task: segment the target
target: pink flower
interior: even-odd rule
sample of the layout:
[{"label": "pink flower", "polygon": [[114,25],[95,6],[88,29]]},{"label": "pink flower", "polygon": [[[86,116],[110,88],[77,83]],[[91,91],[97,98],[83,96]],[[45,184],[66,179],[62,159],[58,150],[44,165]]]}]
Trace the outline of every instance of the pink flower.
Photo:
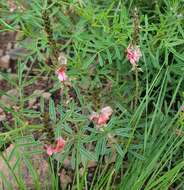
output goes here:
[{"label": "pink flower", "polygon": [[98,125],[102,125],[106,124],[109,119],[109,117],[105,114],[100,114],[98,119],[97,122]]},{"label": "pink flower", "polygon": [[45,146],[47,154],[50,156],[55,153],[59,153],[64,147],[66,142],[62,137],[60,137],[56,139],[56,145],[54,147],[51,145],[47,145]]},{"label": "pink flower", "polygon": [[139,60],[142,55],[140,49],[140,48],[135,45],[132,45],[130,43],[127,49],[127,58],[133,66],[136,66]]},{"label": "pink flower", "polygon": [[62,82],[66,81],[68,78],[67,74],[66,76],[66,71],[65,67],[60,67],[56,72],[57,76],[58,74],[58,79]]},{"label": "pink flower", "polygon": [[58,137],[60,138],[57,138],[56,143],[56,145],[54,149],[54,153],[58,153],[59,152],[64,148],[66,142],[62,137]]},{"label": "pink flower", "polygon": [[90,121],[95,121],[96,123],[99,117],[99,114],[95,112],[92,112],[92,113],[89,118]]},{"label": "pink flower", "polygon": [[107,107],[102,108],[100,112],[100,113],[93,112],[90,117],[90,120],[94,122],[98,125],[103,125],[107,123],[107,122],[110,118],[110,115],[111,117],[113,111],[111,107],[107,106]]},{"label": "pink flower", "polygon": [[47,154],[50,156],[54,153],[54,150],[52,146],[51,145],[47,145],[45,146]]}]

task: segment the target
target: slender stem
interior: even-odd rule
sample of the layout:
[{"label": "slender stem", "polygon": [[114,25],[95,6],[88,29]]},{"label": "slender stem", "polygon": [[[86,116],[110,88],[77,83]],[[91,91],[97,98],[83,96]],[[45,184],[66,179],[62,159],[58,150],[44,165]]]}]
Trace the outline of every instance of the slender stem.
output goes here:
[{"label": "slender stem", "polygon": [[76,155],[77,153],[76,158],[76,166],[77,180],[77,190],[80,190],[80,181],[79,177],[80,179],[79,172],[79,155],[78,144],[77,146],[77,150]]},{"label": "slender stem", "polygon": [[138,69],[139,68],[135,67],[135,71],[136,83],[135,96],[135,107],[136,107],[138,102],[139,96],[139,86],[138,73]]}]

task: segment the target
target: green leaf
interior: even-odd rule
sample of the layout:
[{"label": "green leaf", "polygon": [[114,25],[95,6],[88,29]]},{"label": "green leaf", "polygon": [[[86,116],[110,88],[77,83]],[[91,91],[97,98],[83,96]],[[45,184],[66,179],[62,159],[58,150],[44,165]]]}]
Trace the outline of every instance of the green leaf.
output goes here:
[{"label": "green leaf", "polygon": [[109,63],[112,64],[112,55],[109,50],[108,48],[107,50],[106,50]]},{"label": "green leaf", "polygon": [[89,65],[93,63],[96,57],[96,54],[92,56],[85,62],[84,63],[84,64],[83,68],[86,69],[90,66]]},{"label": "green leaf", "polygon": [[55,104],[53,100],[51,98],[49,101],[49,115],[51,120],[55,122],[56,122],[56,115]]},{"label": "green leaf", "polygon": [[99,65],[102,67],[104,64],[103,60],[99,52],[98,55]]},{"label": "green leaf", "polygon": [[177,52],[174,48],[169,48],[169,49],[175,56],[183,61],[184,61],[184,54],[182,53]]},{"label": "green leaf", "polygon": [[75,169],[76,157],[76,152],[74,148],[73,148],[72,152],[71,161],[71,165],[72,169]]},{"label": "green leaf", "polygon": [[95,155],[95,153],[93,153],[87,150],[82,146],[80,146],[80,152],[81,156],[83,156],[88,160],[96,160],[97,162],[97,159]]},{"label": "green leaf", "polygon": [[114,46],[116,58],[118,58],[120,61],[122,58],[122,56],[118,47],[116,45]]},{"label": "green leaf", "polygon": [[45,101],[43,97],[41,95],[40,102],[40,107],[41,113],[44,113],[44,109]]},{"label": "green leaf", "polygon": [[118,143],[117,145],[116,143],[115,148],[120,156],[123,158],[125,153],[122,149],[120,145]]}]

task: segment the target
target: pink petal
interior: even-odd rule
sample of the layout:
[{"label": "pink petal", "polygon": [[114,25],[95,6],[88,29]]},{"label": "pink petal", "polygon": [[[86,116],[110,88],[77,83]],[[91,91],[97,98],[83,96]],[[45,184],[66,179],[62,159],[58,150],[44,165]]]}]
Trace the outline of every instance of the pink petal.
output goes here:
[{"label": "pink petal", "polygon": [[67,76],[65,72],[62,72],[58,74],[58,78],[61,82],[66,81],[68,77]]},{"label": "pink petal", "polygon": [[54,152],[54,150],[52,146],[50,145],[46,145],[46,151],[49,156],[51,156]]},{"label": "pink petal", "polygon": [[56,140],[56,144],[54,148],[52,145],[45,145],[45,147],[46,151],[49,156],[52,156],[52,154],[60,152],[64,147],[66,142],[62,137],[60,137]]},{"label": "pink petal", "polygon": [[57,144],[56,145],[54,149],[54,153],[58,153],[59,152],[64,148],[66,141],[61,137],[59,137],[56,141]]},{"label": "pink petal", "polygon": [[96,121],[95,122],[98,120],[99,116],[99,114],[95,112],[92,112],[92,113],[89,118],[91,122],[92,121]]},{"label": "pink petal", "polygon": [[102,108],[100,113],[106,116],[106,117],[110,117],[112,115],[113,111],[111,107],[109,106]]},{"label": "pink petal", "polygon": [[62,82],[67,80],[68,78],[67,74],[66,76],[66,71],[64,70],[66,70],[64,67],[60,67],[56,72],[57,76],[58,74],[58,79]]},{"label": "pink petal", "polygon": [[138,63],[139,60],[142,55],[139,47],[131,45],[129,45],[127,49],[127,58],[133,66],[134,65],[137,63]]},{"label": "pink petal", "polygon": [[105,116],[107,115],[101,114],[98,119],[97,124],[100,125],[106,124],[109,119],[109,117]]},{"label": "pink petal", "polygon": [[109,106],[102,108],[99,114],[95,112],[92,113],[89,119],[99,125],[103,125],[106,124],[112,114],[113,111],[111,107]]}]

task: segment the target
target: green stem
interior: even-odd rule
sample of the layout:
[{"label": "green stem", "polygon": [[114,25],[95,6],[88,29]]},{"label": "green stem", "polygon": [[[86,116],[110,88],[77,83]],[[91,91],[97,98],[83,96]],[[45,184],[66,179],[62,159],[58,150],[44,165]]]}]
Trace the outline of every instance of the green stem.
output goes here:
[{"label": "green stem", "polygon": [[135,107],[136,107],[138,102],[139,96],[139,86],[138,73],[138,69],[136,66],[135,71],[136,83],[135,96]]},{"label": "green stem", "polygon": [[79,147],[77,143],[77,150],[76,155],[77,153],[76,158],[76,167],[77,171],[76,169],[77,175],[77,190],[80,190],[80,182],[79,177],[80,179],[79,166],[79,152],[78,147]]}]

